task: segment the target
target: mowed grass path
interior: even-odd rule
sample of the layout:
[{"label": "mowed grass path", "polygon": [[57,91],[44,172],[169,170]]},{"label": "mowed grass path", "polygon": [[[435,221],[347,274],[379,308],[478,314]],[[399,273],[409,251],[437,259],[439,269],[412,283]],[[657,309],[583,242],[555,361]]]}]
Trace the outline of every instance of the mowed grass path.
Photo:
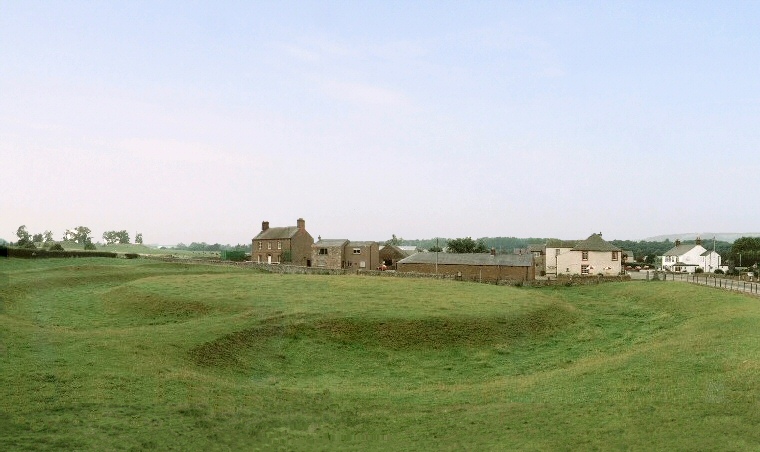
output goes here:
[{"label": "mowed grass path", "polygon": [[109,259],[83,259],[31,261],[0,259],[0,450],[90,449],[259,450],[462,450],[576,450],[580,449],[741,450],[760,448],[760,299],[680,283],[638,282],[547,289],[513,288],[446,281],[348,276],[289,276],[258,273],[248,269]]}]

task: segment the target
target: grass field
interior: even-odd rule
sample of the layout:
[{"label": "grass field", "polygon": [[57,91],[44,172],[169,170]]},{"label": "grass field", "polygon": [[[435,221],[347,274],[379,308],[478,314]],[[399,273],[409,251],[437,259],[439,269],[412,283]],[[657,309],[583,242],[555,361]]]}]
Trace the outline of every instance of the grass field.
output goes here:
[{"label": "grass field", "polygon": [[89,449],[284,450],[587,450],[591,449],[678,450],[760,450],[760,299],[676,282],[631,282],[582,287],[517,288],[435,280],[346,276],[272,275],[239,268],[115,259],[73,259],[27,260],[4,259],[0,267],[0,450]]}]

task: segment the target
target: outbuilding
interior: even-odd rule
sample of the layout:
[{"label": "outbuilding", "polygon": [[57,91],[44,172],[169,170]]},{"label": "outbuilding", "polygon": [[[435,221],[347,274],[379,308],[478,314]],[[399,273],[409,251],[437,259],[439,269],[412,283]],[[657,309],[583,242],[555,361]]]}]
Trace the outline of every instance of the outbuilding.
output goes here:
[{"label": "outbuilding", "polygon": [[535,279],[535,270],[532,254],[496,254],[493,249],[490,254],[482,253],[441,253],[425,252],[412,255],[397,262],[397,272],[404,272],[449,275],[464,280],[487,282],[512,281],[526,281]]}]

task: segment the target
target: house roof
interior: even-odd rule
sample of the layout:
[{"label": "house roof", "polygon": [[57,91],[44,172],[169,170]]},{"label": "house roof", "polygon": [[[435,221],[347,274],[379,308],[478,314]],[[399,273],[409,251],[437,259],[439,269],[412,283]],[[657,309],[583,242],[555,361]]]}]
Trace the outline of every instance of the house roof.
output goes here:
[{"label": "house roof", "polygon": [[350,242],[346,239],[321,239],[312,246],[319,247],[341,247],[345,245]]},{"label": "house roof", "polygon": [[634,258],[634,254],[633,251],[627,250],[623,250],[622,253],[632,259]]},{"label": "house roof", "polygon": [[257,236],[254,237],[254,240],[275,239],[288,239],[293,237],[299,230],[297,226],[289,226],[285,227],[271,227],[265,230],[260,232]]},{"label": "house roof", "polygon": [[366,246],[370,246],[377,243],[378,242],[370,241],[350,241],[347,246],[357,247]]},{"label": "house roof", "polygon": [[543,252],[545,248],[545,246],[540,244],[529,244],[527,250],[528,248],[528,252]]},{"label": "house roof", "polygon": [[[707,250],[700,255],[702,256],[708,256],[715,251],[711,250]],[[717,252],[716,253],[717,255]]]},{"label": "house roof", "polygon": [[553,248],[573,248],[580,240],[567,240],[553,239],[549,239],[546,243],[546,247]]},{"label": "house roof", "polygon": [[504,266],[529,267],[533,265],[533,256],[529,254],[518,255],[514,254],[503,254],[493,255],[486,253],[440,253],[424,252],[414,254],[399,261],[399,263],[416,264],[414,263],[427,264],[432,264],[437,262],[440,265],[462,265],[493,266],[497,265]]},{"label": "house roof", "polygon": [[681,244],[672,248],[663,255],[666,256],[680,256],[685,254],[690,251],[694,248],[702,245],[690,244]]},{"label": "house roof", "polygon": [[594,233],[585,240],[578,243],[573,247],[572,251],[621,251],[621,249],[602,239],[601,235]]}]

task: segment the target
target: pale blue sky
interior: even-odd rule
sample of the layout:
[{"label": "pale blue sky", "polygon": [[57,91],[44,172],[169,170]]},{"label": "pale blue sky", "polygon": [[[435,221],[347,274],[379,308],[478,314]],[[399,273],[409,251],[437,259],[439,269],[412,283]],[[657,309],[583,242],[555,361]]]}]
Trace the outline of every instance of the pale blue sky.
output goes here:
[{"label": "pale blue sky", "polygon": [[301,216],[314,237],[380,240],[395,234],[406,238],[499,236],[581,238],[601,230],[608,239],[637,239],[666,233],[709,231],[739,232],[759,230],[760,157],[760,2],[227,2],[41,2],[0,0],[0,159],[3,165],[0,237],[10,240],[21,223],[34,233],[50,228],[58,239],[66,228],[88,225],[98,240],[105,229],[140,231],[149,243],[201,242],[246,243],[260,230],[261,221],[290,226]]}]

